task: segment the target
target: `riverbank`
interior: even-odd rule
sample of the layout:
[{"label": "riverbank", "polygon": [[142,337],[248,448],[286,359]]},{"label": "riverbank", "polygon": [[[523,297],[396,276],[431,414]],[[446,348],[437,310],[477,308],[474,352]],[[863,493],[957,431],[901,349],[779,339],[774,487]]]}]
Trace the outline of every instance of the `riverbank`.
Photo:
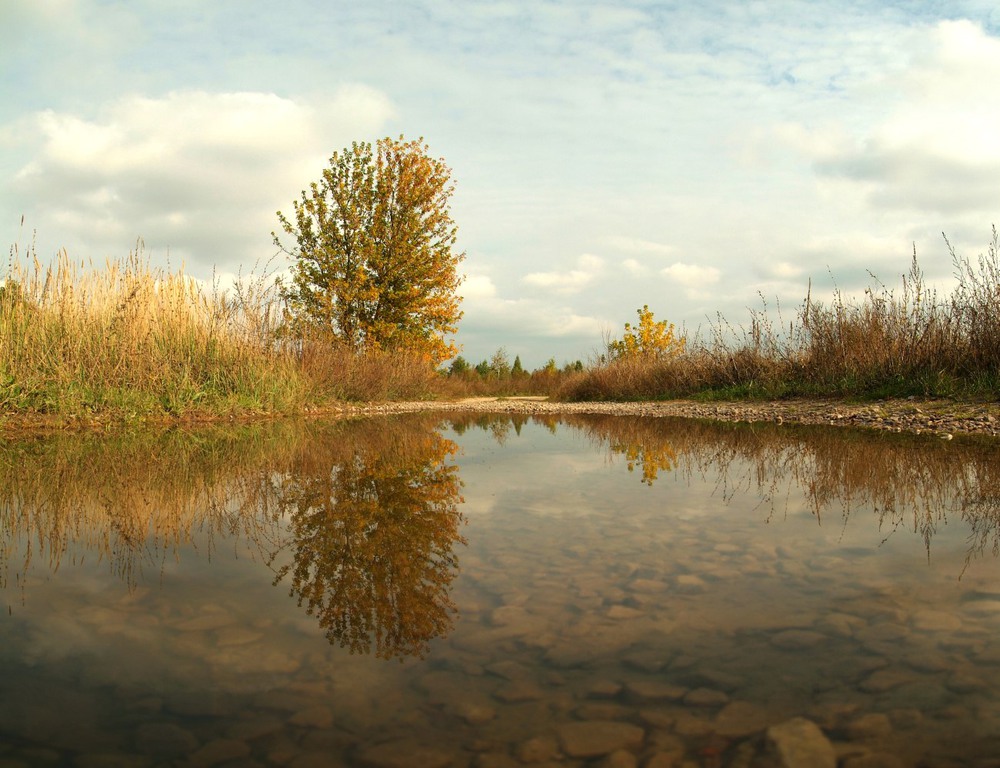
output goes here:
[{"label": "riverbank", "polygon": [[[302,415],[308,418],[328,418],[428,411],[454,411],[520,414],[595,414],[652,417],[676,417],[729,422],[822,425],[859,428],[920,435],[935,435],[945,439],[960,435],[1000,436],[1000,403],[944,400],[896,399],[867,403],[853,403],[839,400],[797,399],[774,401],[737,401],[705,403],[689,400],[646,402],[570,402],[552,401],[540,396],[484,397],[436,400],[362,403],[344,403],[306,410]],[[109,431],[126,426],[191,426],[203,424],[235,424],[278,419],[298,418],[295,414],[254,412],[222,415],[197,412],[173,417],[132,420],[51,416],[43,414],[23,413],[0,414],[0,437],[70,431]]]},{"label": "riverbank", "polygon": [[557,414],[562,413],[694,418],[730,422],[764,422],[865,428],[899,433],[932,434],[947,439],[955,435],[966,434],[997,436],[1000,432],[1000,403],[911,399],[889,400],[872,403],[852,403],[835,400],[790,400],[759,402],[745,401],[703,403],[687,400],[655,402],[554,402],[542,397],[513,397],[509,398],[470,398],[451,401],[385,403],[343,406],[338,412],[355,413],[396,413],[420,410],[473,411],[530,414]]}]

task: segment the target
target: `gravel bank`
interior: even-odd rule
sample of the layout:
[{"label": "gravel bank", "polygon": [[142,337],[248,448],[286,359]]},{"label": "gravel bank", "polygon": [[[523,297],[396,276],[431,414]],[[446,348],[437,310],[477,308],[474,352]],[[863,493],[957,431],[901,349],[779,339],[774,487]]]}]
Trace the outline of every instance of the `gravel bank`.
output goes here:
[{"label": "gravel bank", "polygon": [[375,404],[344,408],[341,412],[376,413],[394,413],[431,410],[442,411],[473,411],[528,414],[545,413],[587,413],[660,417],[669,416],[733,422],[763,422],[842,426],[918,434],[934,434],[946,439],[959,434],[972,434],[996,436],[1000,433],[1000,402],[958,402],[946,400],[890,400],[864,404],[856,404],[830,400],[794,400],[770,402],[724,402],[704,403],[685,401],[618,403],[596,402],[575,403],[553,402],[542,398],[516,397],[512,398],[475,398],[452,401],[410,402]]}]

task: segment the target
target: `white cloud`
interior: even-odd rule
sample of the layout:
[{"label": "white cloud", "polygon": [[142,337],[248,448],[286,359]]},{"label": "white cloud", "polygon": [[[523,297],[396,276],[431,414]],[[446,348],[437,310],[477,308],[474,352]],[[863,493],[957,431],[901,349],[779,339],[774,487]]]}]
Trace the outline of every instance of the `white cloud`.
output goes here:
[{"label": "white cloud", "polygon": [[496,295],[496,287],[492,280],[489,276],[476,274],[466,275],[466,276],[459,290],[460,294],[467,300],[477,300],[492,297]]},{"label": "white cloud", "polygon": [[686,288],[697,289],[718,281],[720,276],[720,270],[714,267],[677,262],[661,270],[662,275]]},{"label": "white cloud", "polygon": [[380,128],[394,113],[385,95],[362,86],[343,86],[321,105],[256,92],[214,93],[203,91],[176,91],[159,98],[128,96],[112,102],[93,119],[47,109],[22,122],[17,136],[33,145],[5,193],[17,201],[31,225],[50,235],[54,228],[75,256],[117,256],[139,235],[153,251],[171,250],[171,259],[208,269],[216,265],[232,269],[271,250],[269,232],[276,227],[275,209],[287,210],[298,192],[319,176],[330,153],[354,138]]},{"label": "white cloud", "polygon": [[559,294],[571,294],[580,292],[594,280],[603,268],[603,260],[599,257],[589,254],[584,254],[577,259],[577,268],[566,272],[535,272],[525,275],[521,280],[526,284],[539,288],[550,289]]},{"label": "white cloud", "polygon": [[644,275],[647,271],[644,265],[635,259],[629,258],[622,261],[623,268],[631,275],[637,277]]},{"label": "white cloud", "polygon": [[614,236],[607,239],[607,242],[610,247],[619,251],[633,254],[652,255],[672,255],[676,250],[673,246],[666,244],[638,238],[621,236]]},{"label": "white cloud", "polygon": [[870,204],[877,208],[931,212],[959,212],[973,208],[991,210],[1000,194],[1000,113],[987,85],[1000,80],[1000,39],[987,35],[980,25],[967,21],[943,21],[928,31],[924,50],[918,52],[908,69],[881,82],[890,109],[879,121],[854,141],[821,133],[811,137],[786,126],[784,132],[789,141],[811,154],[821,175],[849,179],[860,186]]}]

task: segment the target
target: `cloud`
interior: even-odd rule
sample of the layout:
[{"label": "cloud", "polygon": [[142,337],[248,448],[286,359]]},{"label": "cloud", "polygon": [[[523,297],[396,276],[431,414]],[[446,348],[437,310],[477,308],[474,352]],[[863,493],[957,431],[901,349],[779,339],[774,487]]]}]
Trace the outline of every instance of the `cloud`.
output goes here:
[{"label": "cloud", "polygon": [[603,259],[590,254],[583,254],[577,261],[578,268],[567,272],[534,272],[526,275],[521,279],[526,284],[540,288],[549,289],[560,294],[571,294],[580,292],[594,280],[603,268]]},{"label": "cloud", "polygon": [[363,86],[347,85],[338,89],[328,101],[318,104],[257,92],[212,93],[205,91],[177,91],[158,98],[127,96],[111,102],[94,119],[52,110],[38,112],[5,131],[6,140],[27,144],[30,160],[20,166],[3,192],[27,214],[28,224],[48,236],[57,233],[75,256],[119,255],[139,235],[156,251],[170,250],[173,260],[209,267],[235,266],[271,251],[269,232],[276,226],[275,209],[288,210],[292,199],[320,174],[330,153],[355,137],[380,128],[394,113],[386,96]]},{"label": "cloud", "polygon": [[881,82],[891,107],[886,115],[854,141],[823,136],[807,138],[788,128],[785,133],[790,142],[812,154],[819,176],[850,181],[860,186],[869,204],[877,209],[953,214],[974,209],[989,211],[1000,196],[1000,146],[995,139],[1000,133],[1000,114],[988,91],[988,84],[1000,80],[1000,39],[986,34],[980,24],[964,21],[942,21],[928,31],[923,50],[918,51],[906,70]]},{"label": "cloud", "polygon": [[622,266],[631,276],[638,277],[644,275],[647,271],[644,265],[635,259],[629,258],[622,261]]},{"label": "cloud", "polygon": [[492,280],[489,276],[473,274],[465,277],[459,291],[465,300],[477,300],[486,298],[490,298],[496,295],[496,287]]},{"label": "cloud", "polygon": [[695,289],[717,282],[720,277],[720,270],[714,267],[677,262],[659,271],[662,275],[686,288]]},{"label": "cloud", "polygon": [[621,252],[646,255],[669,255],[674,253],[676,249],[670,245],[638,238],[621,236],[614,236],[607,239],[608,246]]}]

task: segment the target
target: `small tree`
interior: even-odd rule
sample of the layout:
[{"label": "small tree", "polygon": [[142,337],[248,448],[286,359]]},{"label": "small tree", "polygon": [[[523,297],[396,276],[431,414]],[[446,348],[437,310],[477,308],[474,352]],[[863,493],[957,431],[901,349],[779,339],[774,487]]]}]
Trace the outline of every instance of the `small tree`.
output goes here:
[{"label": "small tree", "polygon": [[407,142],[403,138],[378,140],[374,151],[369,143],[357,143],[332,156],[321,177],[293,203],[294,217],[277,214],[283,232],[293,237],[297,245],[287,250],[274,232],[274,243],[294,258],[290,283],[281,287],[289,308],[289,324],[296,333],[332,339],[356,351],[367,349],[410,349],[426,354],[435,365],[455,355],[455,346],[443,338],[456,330],[461,298],[456,293],[463,277],[456,271],[465,254],[454,251],[458,229],[450,216],[451,172],[443,160],[430,158],[423,140]]},{"label": "small tree", "polygon": [[678,356],[684,349],[686,339],[675,336],[674,324],[669,324],[665,321],[656,321],[647,304],[638,310],[639,324],[635,328],[629,323],[625,323],[625,332],[621,340],[609,341],[608,348],[611,359],[640,358],[660,360]]},{"label": "small tree", "polygon": [[471,366],[460,354],[452,362],[448,370],[448,376],[464,376],[471,370]]}]

